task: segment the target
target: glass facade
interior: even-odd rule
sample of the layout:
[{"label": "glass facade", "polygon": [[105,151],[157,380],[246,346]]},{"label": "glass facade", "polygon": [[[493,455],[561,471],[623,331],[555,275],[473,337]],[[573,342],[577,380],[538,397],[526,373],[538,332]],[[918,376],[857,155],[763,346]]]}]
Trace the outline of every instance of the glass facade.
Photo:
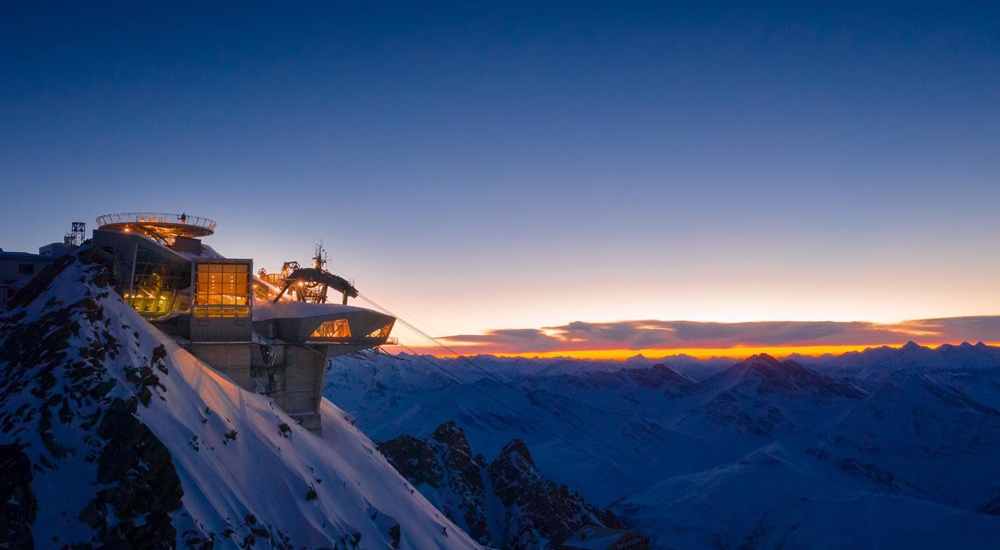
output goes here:
[{"label": "glass facade", "polygon": [[351,331],[348,321],[344,319],[338,319],[334,320],[330,320],[323,322],[310,336],[320,338],[351,338]]},{"label": "glass facade", "polygon": [[190,287],[190,264],[186,261],[179,262],[173,257],[162,254],[142,244],[133,244],[131,246],[109,247],[104,248],[115,256],[119,270],[119,277],[123,282],[124,300],[137,311],[147,317],[159,317],[167,315],[176,310],[183,312],[187,310],[187,300],[178,300],[178,292]]},{"label": "glass facade", "polygon": [[225,262],[196,262],[195,266],[193,304],[193,313],[195,317],[230,318],[249,318],[251,299],[251,286],[250,267],[247,263]]},{"label": "glass facade", "polygon": [[394,321],[393,321],[380,328],[375,330],[368,334],[368,338],[388,338],[389,335],[394,325]]}]

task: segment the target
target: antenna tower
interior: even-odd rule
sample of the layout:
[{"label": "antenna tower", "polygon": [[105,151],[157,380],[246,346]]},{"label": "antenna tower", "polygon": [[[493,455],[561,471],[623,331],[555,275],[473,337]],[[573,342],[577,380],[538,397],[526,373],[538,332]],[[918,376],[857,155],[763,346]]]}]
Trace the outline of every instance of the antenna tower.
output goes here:
[{"label": "antenna tower", "polygon": [[79,246],[83,243],[85,235],[85,222],[72,222],[72,229],[64,237],[64,244],[75,246]]}]

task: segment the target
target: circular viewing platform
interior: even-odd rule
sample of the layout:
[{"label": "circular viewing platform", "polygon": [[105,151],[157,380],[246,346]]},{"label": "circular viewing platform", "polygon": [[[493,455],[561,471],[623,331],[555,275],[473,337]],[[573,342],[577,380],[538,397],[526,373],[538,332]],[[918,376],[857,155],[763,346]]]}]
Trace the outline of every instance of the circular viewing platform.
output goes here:
[{"label": "circular viewing platform", "polygon": [[115,230],[126,232],[135,231],[163,239],[175,237],[202,238],[213,234],[216,226],[216,221],[207,218],[182,214],[140,212],[142,213],[120,213],[103,215],[95,219],[99,228]]}]

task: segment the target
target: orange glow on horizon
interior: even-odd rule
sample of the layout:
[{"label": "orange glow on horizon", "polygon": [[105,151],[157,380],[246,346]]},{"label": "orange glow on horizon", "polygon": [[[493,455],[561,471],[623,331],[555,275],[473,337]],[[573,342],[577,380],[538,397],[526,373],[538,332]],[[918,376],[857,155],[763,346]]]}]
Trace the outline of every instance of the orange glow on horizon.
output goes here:
[{"label": "orange glow on horizon", "polygon": [[[740,359],[759,354],[766,354],[780,358],[795,354],[809,356],[820,356],[826,354],[839,355],[850,352],[859,352],[869,348],[887,347],[900,348],[906,343],[894,343],[879,345],[826,345],[766,347],[696,348],[649,349],[566,350],[544,352],[522,352],[516,353],[480,350],[470,350],[462,356],[481,354],[502,357],[545,358],[566,358],[590,360],[621,361],[640,355],[650,359],[657,359],[680,355],[686,355],[701,359],[720,357]],[[418,353],[425,353],[442,358],[455,358],[456,354],[440,354],[437,349],[418,348],[413,350]],[[932,348],[937,347],[945,343],[918,343],[922,346]],[[1000,346],[1000,342],[985,342],[991,346]]]}]

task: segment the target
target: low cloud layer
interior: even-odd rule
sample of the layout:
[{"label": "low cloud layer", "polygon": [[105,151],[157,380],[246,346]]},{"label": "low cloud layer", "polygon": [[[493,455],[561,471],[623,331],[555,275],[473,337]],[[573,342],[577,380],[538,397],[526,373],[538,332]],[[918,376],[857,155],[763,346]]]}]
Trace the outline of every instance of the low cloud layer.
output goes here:
[{"label": "low cloud layer", "polygon": [[1000,315],[917,320],[893,324],[881,324],[865,322],[819,322],[773,321],[734,323],[646,320],[605,323],[573,322],[565,325],[535,329],[507,329],[493,330],[481,335],[454,335],[443,339],[478,353],[518,353],[623,349],[637,350],[656,349],[855,345],[868,346],[904,343],[911,340],[920,343],[994,342],[1000,340]]}]

